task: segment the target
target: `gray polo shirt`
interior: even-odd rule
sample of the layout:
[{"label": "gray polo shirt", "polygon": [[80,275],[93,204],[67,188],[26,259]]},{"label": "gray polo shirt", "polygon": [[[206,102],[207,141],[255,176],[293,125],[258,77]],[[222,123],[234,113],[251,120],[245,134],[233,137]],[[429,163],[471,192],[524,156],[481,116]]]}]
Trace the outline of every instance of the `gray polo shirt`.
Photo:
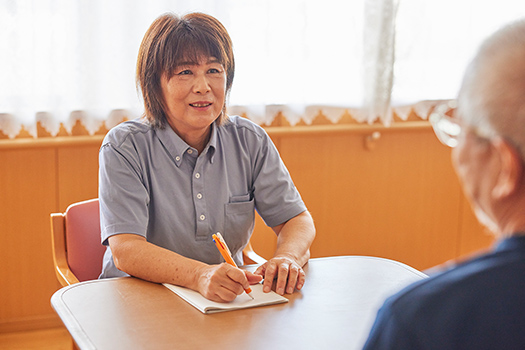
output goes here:
[{"label": "gray polo shirt", "polygon": [[[99,153],[99,188],[101,231],[102,244],[107,245],[109,236],[122,233],[138,234],[145,237],[150,242],[196,260],[211,264],[221,263],[222,259],[211,237],[213,233],[221,232],[237,263],[242,265],[242,250],[248,242],[254,227],[255,209],[259,213],[267,225],[271,227],[281,224],[307,210],[295,186],[272,141],[261,127],[244,118],[233,116],[226,124],[219,127],[213,125],[210,142],[199,156],[197,150],[189,146],[168,126],[164,129],[152,128],[145,120],[136,120],[123,123],[114,128],[106,135]],[[109,247],[104,255],[102,278],[126,275],[115,267]]]}]

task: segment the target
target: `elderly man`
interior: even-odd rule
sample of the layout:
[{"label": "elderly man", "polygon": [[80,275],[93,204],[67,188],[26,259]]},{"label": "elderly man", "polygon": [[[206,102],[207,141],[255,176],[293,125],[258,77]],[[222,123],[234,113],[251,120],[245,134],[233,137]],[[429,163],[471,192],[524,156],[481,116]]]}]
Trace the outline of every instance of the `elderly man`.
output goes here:
[{"label": "elderly man", "polygon": [[453,147],[452,160],[463,189],[480,221],[494,233],[498,239],[493,251],[461,264],[447,271],[412,285],[386,301],[379,313],[364,349],[525,349],[525,96],[525,21],[518,21],[499,30],[484,43],[468,68],[457,100],[458,106],[454,118],[434,114],[432,120],[435,131],[441,141]]}]

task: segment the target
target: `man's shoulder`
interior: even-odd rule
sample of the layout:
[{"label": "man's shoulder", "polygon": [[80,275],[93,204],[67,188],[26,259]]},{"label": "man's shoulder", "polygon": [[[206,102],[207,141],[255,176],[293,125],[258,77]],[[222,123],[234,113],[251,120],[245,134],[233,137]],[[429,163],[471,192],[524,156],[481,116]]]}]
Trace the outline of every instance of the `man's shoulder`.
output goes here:
[{"label": "man's shoulder", "polygon": [[387,300],[380,311],[382,328],[375,330],[376,334],[389,334],[383,336],[389,342],[402,341],[402,339],[417,339],[419,343],[438,344],[442,348],[479,349],[484,348],[498,348],[503,344],[503,348],[521,348],[525,342],[525,334],[522,329],[524,324],[525,302],[522,296],[525,285],[525,260],[522,255],[505,252],[493,252],[468,261],[442,273],[438,274],[409,286]]},{"label": "man's shoulder", "polygon": [[[415,283],[409,286],[389,299],[389,306],[407,315],[428,314],[424,317],[432,317],[432,315],[442,315],[448,308],[448,313],[458,313],[468,309],[469,305],[473,307],[481,307],[479,301],[483,300],[489,303],[491,298],[497,298],[499,292],[504,293],[505,286],[501,285],[496,288],[486,288],[497,280],[503,285],[512,279],[511,273],[515,268],[513,262],[496,253],[488,253],[467,261],[421,281]],[[520,264],[525,268],[525,261]]]}]

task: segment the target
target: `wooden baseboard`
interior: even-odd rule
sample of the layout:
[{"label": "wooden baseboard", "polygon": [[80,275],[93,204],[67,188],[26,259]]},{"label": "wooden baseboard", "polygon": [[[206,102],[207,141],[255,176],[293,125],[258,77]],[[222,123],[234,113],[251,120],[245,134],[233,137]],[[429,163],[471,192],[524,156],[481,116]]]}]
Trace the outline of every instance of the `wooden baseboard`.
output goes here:
[{"label": "wooden baseboard", "polygon": [[0,322],[0,333],[20,332],[25,331],[37,330],[41,329],[54,328],[64,326],[58,315],[50,314],[51,315],[37,316],[22,318],[12,319],[8,321],[4,321]]}]

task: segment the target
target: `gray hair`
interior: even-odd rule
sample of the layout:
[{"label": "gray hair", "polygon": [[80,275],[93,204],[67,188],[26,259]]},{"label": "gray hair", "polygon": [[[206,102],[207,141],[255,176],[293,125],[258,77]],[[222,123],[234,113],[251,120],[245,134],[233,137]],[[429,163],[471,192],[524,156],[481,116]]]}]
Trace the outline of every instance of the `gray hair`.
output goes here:
[{"label": "gray hair", "polygon": [[515,146],[525,161],[525,20],[519,20],[500,29],[484,41],[473,60],[468,67],[458,96],[458,114],[466,123],[477,128],[486,135],[494,136],[499,135]]}]

